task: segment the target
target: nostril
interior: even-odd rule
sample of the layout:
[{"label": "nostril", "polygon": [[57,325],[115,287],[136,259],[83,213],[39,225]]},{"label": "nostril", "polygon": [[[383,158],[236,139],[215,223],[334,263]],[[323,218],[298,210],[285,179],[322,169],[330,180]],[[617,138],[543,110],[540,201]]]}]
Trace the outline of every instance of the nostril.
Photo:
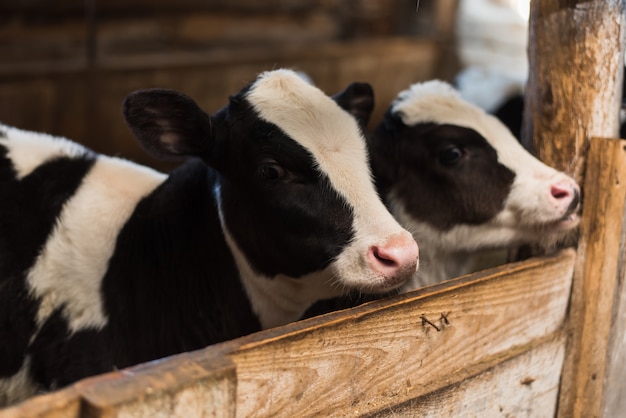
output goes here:
[{"label": "nostril", "polygon": [[397,234],[391,237],[384,243],[370,246],[367,251],[367,261],[372,270],[382,276],[387,283],[399,283],[414,274],[418,266],[419,260],[419,250],[416,242],[410,234],[405,233],[403,234]]},{"label": "nostril", "polygon": [[380,247],[375,246],[371,248],[371,250],[373,255],[377,260],[379,262],[383,265],[389,267],[394,267],[398,265],[398,263],[392,254],[391,254]]},{"label": "nostril", "polygon": [[561,185],[556,184],[558,185],[552,185],[551,188],[551,195],[556,199],[563,199],[567,198],[571,196],[571,189],[565,186]]}]

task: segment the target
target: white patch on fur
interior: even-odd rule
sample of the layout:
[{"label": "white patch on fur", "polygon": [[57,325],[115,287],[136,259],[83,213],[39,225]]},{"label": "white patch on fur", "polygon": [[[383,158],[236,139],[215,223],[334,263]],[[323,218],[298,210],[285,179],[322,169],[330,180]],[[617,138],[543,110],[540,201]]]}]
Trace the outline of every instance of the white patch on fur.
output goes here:
[{"label": "white patch on fur", "polygon": [[501,248],[519,243],[533,241],[536,237],[536,231],[522,231],[513,227],[505,227],[501,225],[501,220],[496,217],[490,222],[479,225],[458,225],[447,231],[442,231],[433,227],[425,222],[421,222],[412,217],[397,200],[392,197],[390,201],[390,209],[398,221],[411,232],[417,241],[425,244],[420,247],[421,262],[419,271],[403,286],[402,290],[407,291],[433,284],[468,273],[472,258],[477,251],[494,248]]},{"label": "white patch on fur", "polygon": [[27,357],[18,372],[10,377],[6,378],[0,378],[0,408],[23,401],[37,394],[38,390],[36,386],[30,378],[30,358]]},{"label": "white patch on fur", "polygon": [[312,154],[321,171],[326,174],[335,190],[348,201],[354,210],[354,221],[355,237],[352,243],[346,247],[331,266],[335,271],[328,274],[338,277],[344,286],[376,289],[382,285],[382,278],[370,269],[365,258],[367,249],[374,244],[384,244],[391,235],[406,233],[386,210],[374,189],[368,164],[365,141],[354,118],[340,108],[332,99],[315,87],[304,81],[291,70],[278,70],[262,74],[252,87],[247,98],[261,118],[278,126],[288,135]]},{"label": "white patch on fur", "polygon": [[575,183],[569,176],[545,165],[525,150],[505,126],[497,119],[476,106],[464,101],[452,86],[442,81],[435,80],[415,85],[400,93],[392,105],[392,111],[400,116],[406,125],[430,122],[455,125],[473,129],[483,136],[497,152],[499,162],[513,171],[516,175],[510,193],[501,212],[488,222],[481,225],[458,225],[447,231],[440,231],[423,222],[412,218],[398,202],[397,197],[389,196],[391,211],[399,222],[411,232],[418,243],[424,243],[421,248],[421,267],[413,281],[405,286],[406,290],[441,281],[463,273],[471,253],[483,249],[503,247],[526,242],[553,242],[564,233],[556,226],[563,215],[562,209],[555,206],[549,197],[551,184],[561,181]]},{"label": "white patch on fur", "polygon": [[341,295],[342,291],[333,278],[329,278],[327,272],[317,272],[298,278],[292,278],[281,274],[271,278],[255,272],[225,225],[221,208],[221,199],[220,188],[216,186],[215,193],[219,215],[226,242],[235,261],[243,285],[253,310],[257,316],[263,329],[279,326],[301,319],[306,310],[316,301]]},{"label": "white patch on fur", "polygon": [[60,137],[54,137],[47,134],[22,130],[12,127],[0,124],[0,130],[7,134],[7,138],[0,137],[0,143],[8,149],[8,156],[12,161],[17,174],[18,180],[28,175],[36,168],[47,161],[60,157],[78,157],[87,154],[91,154],[91,151],[76,143]]},{"label": "white patch on fur", "polygon": [[224,227],[224,234],[228,245],[235,260],[240,276],[253,310],[258,317],[262,328],[266,329],[287,324],[299,320],[308,308],[317,301],[341,295],[341,288],[330,278],[326,272],[317,272],[295,279],[281,274],[271,278],[255,273],[242,252],[226,228]]},{"label": "white patch on fur", "polygon": [[37,322],[40,326],[61,305],[72,333],[85,328],[101,328],[106,325],[107,320],[102,304],[102,297],[100,291],[101,281],[108,267],[109,260],[114,251],[118,233],[133,212],[139,200],[147,195],[165,180],[165,175],[122,159],[100,156],[85,177],[76,193],[67,201],[47,242],[27,276],[27,282],[33,295],[42,299],[37,315]]}]

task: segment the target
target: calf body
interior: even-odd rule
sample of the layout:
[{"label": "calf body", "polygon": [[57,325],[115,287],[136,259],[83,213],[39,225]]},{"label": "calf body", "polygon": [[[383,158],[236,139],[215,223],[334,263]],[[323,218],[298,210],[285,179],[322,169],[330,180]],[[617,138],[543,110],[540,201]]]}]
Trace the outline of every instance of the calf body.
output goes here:
[{"label": "calf body", "polygon": [[402,285],[417,269],[418,251],[412,236],[398,225],[377,197],[369,173],[365,144],[356,120],[336,103],[357,116],[364,100],[371,100],[371,88],[354,84],[337,97],[337,103],[287,69],[265,73],[233,97],[225,108],[209,117],[187,96],[168,90],[146,90],[128,95],[124,107],[125,119],[141,143],[157,157],[193,157],[168,176],[123,160],[99,155],[69,141],[0,125],[0,260],[0,404],[18,401],[40,390],[60,387],[86,376],[201,347],[298,319],[311,303],[354,288],[381,293]]}]

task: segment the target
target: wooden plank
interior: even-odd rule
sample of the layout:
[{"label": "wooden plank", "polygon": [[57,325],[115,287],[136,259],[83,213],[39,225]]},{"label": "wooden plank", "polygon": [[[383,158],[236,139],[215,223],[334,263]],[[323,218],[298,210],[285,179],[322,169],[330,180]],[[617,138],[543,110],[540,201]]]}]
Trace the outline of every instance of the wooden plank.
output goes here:
[{"label": "wooden plank", "polygon": [[[626,386],[626,366],[622,360],[626,355],[626,346],[624,342],[624,328],[626,324],[623,315],[625,297],[623,284],[624,272],[624,246],[626,230],[624,221],[626,205],[626,140],[594,138],[590,143],[584,187],[585,195],[577,260],[575,268],[571,307],[568,320],[568,330],[570,337],[563,373],[559,412],[559,417],[587,417],[600,416],[607,398],[607,391],[613,392],[612,397],[622,397]],[[615,411],[606,403],[607,416],[620,416],[625,410]],[[611,405],[619,405],[612,400]]]},{"label": "wooden plank", "polygon": [[83,17],[79,15],[78,18],[53,21],[29,21],[25,19],[16,19],[6,22],[0,22],[0,76],[21,76],[28,74],[85,70],[87,66],[87,45],[88,39],[87,26]]},{"label": "wooden plank", "polygon": [[74,387],[70,387],[52,393],[37,396],[14,406],[0,410],[0,418],[77,418],[81,416],[81,400],[78,392]]},{"label": "wooden plank", "polygon": [[573,268],[574,250],[565,250],[555,257],[535,259],[526,263],[514,264],[473,276],[474,280],[458,280],[386,301],[367,304],[336,316],[325,316],[302,322],[307,328],[291,331],[286,327],[279,331],[265,333],[263,338],[243,345],[230,355],[237,368],[237,416],[357,416],[377,411],[435,391],[487,369],[516,354],[516,348],[556,332],[564,322]]},{"label": "wooden plank", "polygon": [[371,416],[376,418],[409,417],[433,418],[448,417],[480,417],[553,418],[556,411],[560,374],[564,353],[564,336],[558,331],[554,338],[478,374],[455,384],[398,406],[392,406]]},{"label": "wooden plank", "polygon": [[196,352],[178,355],[162,360],[148,363],[120,371],[84,380],[75,385],[83,397],[83,415],[91,418],[102,417],[131,417],[135,418],[172,417],[188,418],[199,417],[235,417],[236,379],[234,365],[221,355],[207,355]]},{"label": "wooden plank", "polygon": [[177,51],[206,52],[219,48],[232,51],[240,47],[254,48],[263,47],[283,48],[288,45],[295,45],[300,48],[338,39],[340,35],[341,25],[334,16],[321,12],[311,13],[296,19],[292,15],[274,13],[243,15],[230,13],[202,12],[197,11],[187,14],[164,14],[156,16],[145,16],[108,19],[101,19],[96,32],[98,55],[103,60],[112,55],[133,60],[137,54],[166,54]]},{"label": "wooden plank", "polygon": [[[626,408],[626,360],[626,264],[623,257],[626,255],[626,240],[622,239],[620,243],[619,252],[620,255],[618,275],[618,286],[616,289],[616,295],[614,303],[614,313],[612,324],[611,334],[608,342],[607,373],[605,380],[605,389],[602,413],[603,417],[610,417],[624,415]],[[622,222],[622,228],[626,223],[626,215]]]}]

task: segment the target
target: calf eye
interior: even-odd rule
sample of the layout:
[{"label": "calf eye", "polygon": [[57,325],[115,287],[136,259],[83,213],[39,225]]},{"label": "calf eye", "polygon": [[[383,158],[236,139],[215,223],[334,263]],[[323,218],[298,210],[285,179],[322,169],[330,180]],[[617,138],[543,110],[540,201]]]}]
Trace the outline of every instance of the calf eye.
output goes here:
[{"label": "calf eye", "polygon": [[264,179],[268,181],[275,181],[279,180],[285,176],[286,172],[284,168],[274,161],[267,161],[262,164],[260,168],[260,172]]},{"label": "calf eye", "polygon": [[439,162],[444,165],[450,166],[456,164],[460,160],[463,155],[463,150],[457,147],[449,147],[439,152],[438,157]]}]

